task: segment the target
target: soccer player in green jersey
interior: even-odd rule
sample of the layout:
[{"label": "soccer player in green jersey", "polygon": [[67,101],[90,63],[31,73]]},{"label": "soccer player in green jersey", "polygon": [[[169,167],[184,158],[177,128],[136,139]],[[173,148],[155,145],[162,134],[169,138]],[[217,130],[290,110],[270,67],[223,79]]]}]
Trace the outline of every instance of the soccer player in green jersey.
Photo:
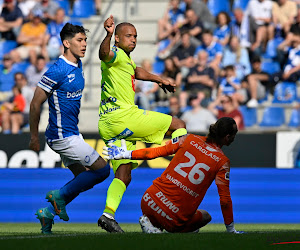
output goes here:
[{"label": "soccer player in green jersey", "polygon": [[[102,78],[101,85],[101,100],[99,110],[99,134],[106,144],[111,143],[121,147],[121,139],[126,139],[126,145],[129,150],[134,150],[136,145],[136,141],[141,141],[151,143],[161,144],[165,134],[170,135],[174,138],[186,134],[185,123],[181,120],[161,113],[140,109],[134,104],[135,86],[134,79],[156,82],[164,91],[174,92],[176,85],[146,71],[142,67],[137,67],[131,58],[130,53],[135,49],[137,40],[137,32],[134,26],[130,23],[121,23],[117,25],[115,30],[114,18],[111,15],[104,23],[104,27],[107,33],[100,46],[99,53],[99,57],[101,61]],[[131,170],[138,166],[137,160],[125,159],[120,161],[114,160],[111,161],[115,175],[113,180],[108,189],[105,209],[97,224],[109,232],[124,232],[114,218],[115,213],[120,203],[124,193],[131,180]],[[111,50],[110,46],[111,38],[115,31],[115,43]]]}]

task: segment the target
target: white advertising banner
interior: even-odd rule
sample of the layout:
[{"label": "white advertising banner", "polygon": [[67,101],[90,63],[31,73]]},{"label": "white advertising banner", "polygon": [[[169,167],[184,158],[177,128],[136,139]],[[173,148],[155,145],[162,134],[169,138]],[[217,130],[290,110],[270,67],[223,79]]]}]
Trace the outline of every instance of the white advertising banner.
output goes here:
[{"label": "white advertising banner", "polygon": [[300,151],[300,132],[296,131],[292,131],[290,132],[278,132],[276,135],[276,167],[279,168],[294,168],[297,161],[297,158]]}]

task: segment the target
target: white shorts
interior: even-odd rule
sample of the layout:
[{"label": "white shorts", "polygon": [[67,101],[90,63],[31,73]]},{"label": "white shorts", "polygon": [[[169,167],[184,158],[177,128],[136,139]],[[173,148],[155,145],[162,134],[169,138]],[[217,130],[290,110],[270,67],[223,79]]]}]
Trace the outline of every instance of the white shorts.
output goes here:
[{"label": "white shorts", "polygon": [[67,167],[73,164],[78,163],[83,165],[84,166],[91,166],[99,157],[99,155],[96,150],[84,141],[82,134],[78,134],[80,135],[74,135],[66,138],[54,140],[51,140],[46,138],[47,143],[52,150],[59,154],[62,160],[63,164]]}]

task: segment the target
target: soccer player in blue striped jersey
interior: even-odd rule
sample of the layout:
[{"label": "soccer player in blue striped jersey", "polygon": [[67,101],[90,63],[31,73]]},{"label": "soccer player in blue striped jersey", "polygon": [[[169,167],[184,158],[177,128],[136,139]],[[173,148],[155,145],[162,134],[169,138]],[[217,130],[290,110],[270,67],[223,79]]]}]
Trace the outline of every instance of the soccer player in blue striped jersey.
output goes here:
[{"label": "soccer player in blue striped jersey", "polygon": [[90,189],[95,185],[103,181],[109,176],[110,170],[109,164],[90,146],[84,141],[82,136],[79,132],[78,125],[81,99],[85,81],[82,66],[81,58],[85,55],[87,44],[87,38],[86,34],[87,30],[80,26],[67,23],[63,28],[60,34],[64,49],[64,53],[48,70],[42,77],[38,84],[32,101],[30,107],[30,134],[31,132],[30,148],[35,151],[39,151],[40,147],[38,131],[40,116],[41,106],[48,98],[49,110],[49,122],[45,134],[47,143],[51,149],[60,154],[63,164],[73,172],[74,178],[58,190],[49,191],[46,195],[46,199],[50,202],[49,206],[44,208],[38,209],[36,214],[42,225],[42,233],[47,234],[51,232],[54,216],[57,215],[65,221],[69,220],[66,210],[66,205],[79,195],[79,193]]}]

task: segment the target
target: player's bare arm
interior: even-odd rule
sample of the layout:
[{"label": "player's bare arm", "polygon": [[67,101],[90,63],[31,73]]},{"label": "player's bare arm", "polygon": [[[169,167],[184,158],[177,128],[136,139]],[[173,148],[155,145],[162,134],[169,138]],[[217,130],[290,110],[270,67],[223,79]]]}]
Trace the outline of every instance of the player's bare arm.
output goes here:
[{"label": "player's bare arm", "polygon": [[99,59],[105,62],[109,62],[114,56],[114,54],[112,50],[111,52],[110,46],[111,38],[112,38],[115,27],[114,19],[112,15],[104,22],[104,28],[106,31],[107,32],[106,36],[102,42],[99,49]]},{"label": "player's bare arm", "polygon": [[142,80],[156,82],[164,91],[166,94],[166,90],[173,93],[176,91],[175,86],[176,88],[176,83],[174,82],[170,82],[170,81],[166,79],[162,79],[162,78],[156,75],[150,73],[144,69],[140,67],[136,67],[135,72],[135,78],[139,80]]},{"label": "player's bare arm", "polygon": [[30,107],[30,118],[29,116],[30,124],[30,129],[31,137],[29,145],[30,149],[36,151],[37,153],[40,149],[40,146],[38,134],[38,130],[40,118],[41,108],[42,103],[44,103],[48,96],[47,95],[45,91],[39,87],[37,87],[35,91],[34,96],[31,102]]}]

